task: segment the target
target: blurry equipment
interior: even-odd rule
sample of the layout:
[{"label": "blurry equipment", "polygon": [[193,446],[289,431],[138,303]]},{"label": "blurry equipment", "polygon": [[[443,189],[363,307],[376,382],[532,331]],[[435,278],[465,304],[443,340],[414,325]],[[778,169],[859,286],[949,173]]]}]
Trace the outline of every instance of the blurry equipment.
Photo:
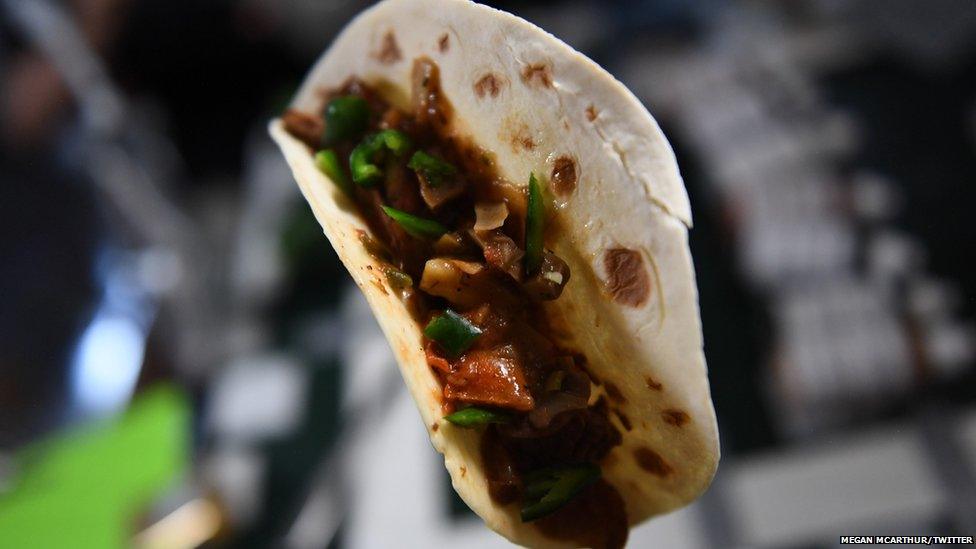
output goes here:
[{"label": "blurry equipment", "polygon": [[[313,60],[363,3],[306,1],[4,0],[0,2],[0,209],[7,224],[0,238],[0,544],[24,546],[32,534],[73,536],[71,545],[209,541],[210,546],[363,547],[498,546],[455,495],[416,418],[383,339],[263,132]],[[506,1],[496,5],[537,22],[608,68],[646,103],[673,145],[696,214],[690,235],[698,280],[710,381],[722,435],[723,465],[707,495],[693,506],[633,530],[632,547],[831,547],[843,533],[970,535],[976,528],[976,265],[969,257],[976,244],[971,208],[976,201],[976,7],[966,0],[634,1],[616,3],[570,0],[538,3]],[[146,398],[178,404],[180,421],[133,421]],[[80,449],[113,446],[128,424],[140,432],[135,458],[106,450],[93,457]],[[115,475],[89,484],[87,460],[106,461]],[[47,489],[34,472],[54,473],[65,490]],[[162,380],[182,388],[164,399],[152,390]],[[415,476],[387,466],[394,451]]]}]

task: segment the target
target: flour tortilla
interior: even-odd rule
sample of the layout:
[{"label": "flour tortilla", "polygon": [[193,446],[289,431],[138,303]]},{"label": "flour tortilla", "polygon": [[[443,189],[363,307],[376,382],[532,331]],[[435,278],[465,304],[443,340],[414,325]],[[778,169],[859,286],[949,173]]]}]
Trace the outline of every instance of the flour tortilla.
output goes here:
[{"label": "flour tortilla", "polygon": [[[572,346],[587,355],[590,370],[605,383],[594,394],[620,393],[607,402],[626,419],[610,413],[624,438],[602,464],[604,477],[622,494],[630,524],[679,508],[698,497],[710,483],[719,459],[719,444],[703,352],[695,279],[686,233],[691,224],[690,204],[670,146],[652,117],[626,88],[596,64],[538,27],[507,13],[462,0],[387,0],[362,13],[346,28],[313,68],[290,107],[309,113],[321,113],[324,91],[336,88],[355,75],[403,103],[409,98],[412,60],[425,55],[440,66],[442,90],[455,109],[456,130],[496,156],[498,173],[508,180],[526,186],[529,172],[548,175],[559,156],[573,159],[578,181],[571,193],[556,194],[549,177],[542,178],[552,202],[549,211],[562,228],[557,239],[546,244],[571,267],[572,278],[561,297],[546,307],[564,320]],[[479,452],[479,432],[457,428],[442,419],[441,386],[425,360],[421,331],[359,240],[358,231],[369,231],[349,202],[314,165],[312,151],[285,131],[279,119],[269,125],[318,221],[377,316],[424,421],[435,449],[443,454],[456,491],[487,525],[513,542],[531,546],[565,546],[519,520],[517,505],[498,506],[489,498]],[[635,278],[615,279],[608,269],[607,250],[634,250],[642,272],[636,280],[650,282],[642,300],[626,291]],[[643,447],[658,458],[641,466],[634,452]]]}]

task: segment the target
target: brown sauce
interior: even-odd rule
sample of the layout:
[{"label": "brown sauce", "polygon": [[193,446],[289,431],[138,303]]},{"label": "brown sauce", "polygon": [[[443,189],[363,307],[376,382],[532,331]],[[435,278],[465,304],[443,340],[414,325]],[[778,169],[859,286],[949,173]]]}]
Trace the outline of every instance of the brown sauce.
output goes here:
[{"label": "brown sauce", "polygon": [[626,545],[628,527],[624,502],[617,490],[603,480],[599,480],[554,514],[537,521],[537,526],[544,534],[555,539],[571,541],[585,547],[597,549],[619,549]]},{"label": "brown sauce", "polygon": [[[486,244],[474,242],[462,228],[474,226],[475,203],[504,202],[509,213],[491,242],[511,242],[498,250],[525,246],[526,191],[503,180],[496,172],[494,157],[454,131],[452,106],[441,89],[439,69],[428,57],[414,60],[412,84],[413,111],[407,113],[390,106],[373,87],[353,78],[324,97],[356,95],[366,100],[371,112],[369,130],[394,129],[408,135],[415,149],[428,152],[457,167],[465,188],[444,206],[432,206],[419,190],[424,183],[403,165],[385,164],[384,183],[370,189],[355,185],[353,200],[375,239],[363,233],[358,236],[371,256],[387,265],[380,269],[398,295],[409,302],[411,313],[421,329],[438,312],[451,307],[483,331],[472,347],[458,357],[448,357],[436,342],[426,340],[424,349],[429,365],[444,389],[438,398],[447,413],[463,403],[499,407],[515,414],[512,423],[485,427],[481,445],[481,457],[491,499],[502,505],[521,501],[524,474],[539,468],[583,462],[600,463],[623,439],[609,418],[610,412],[602,396],[594,406],[587,406],[591,383],[600,381],[587,370],[585,356],[556,346],[557,339],[539,299],[554,298],[543,290],[533,295],[529,273],[495,268]],[[608,483],[600,479],[553,514],[533,522],[547,536],[594,547],[622,547],[627,537],[627,519],[621,495]],[[438,222],[458,233],[456,241],[430,242],[414,238],[382,211],[383,204]],[[421,287],[427,260],[441,257],[440,248],[451,249],[449,261],[462,261],[464,268],[456,287]],[[551,73],[548,65],[532,65],[521,75],[527,84],[551,86]],[[399,62],[400,51],[391,32],[383,38],[380,60]],[[479,80],[481,96],[494,97],[506,83],[502,77]],[[562,163],[559,172],[560,185],[575,185],[576,168]],[[334,145],[338,157],[347,159],[356,143]],[[471,287],[490,289],[466,302],[462,298]],[[558,371],[561,380],[555,390],[547,386]],[[565,263],[547,251],[544,261]],[[307,120],[300,120],[302,129],[314,126]],[[302,138],[312,146],[310,131]],[[569,280],[569,271],[564,270],[563,285]]]}]

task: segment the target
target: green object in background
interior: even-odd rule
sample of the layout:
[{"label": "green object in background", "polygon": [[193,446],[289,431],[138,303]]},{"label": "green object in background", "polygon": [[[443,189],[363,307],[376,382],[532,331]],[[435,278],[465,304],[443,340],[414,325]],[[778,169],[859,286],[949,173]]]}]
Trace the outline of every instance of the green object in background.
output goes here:
[{"label": "green object in background", "polygon": [[173,386],[156,386],[139,395],[126,412],[108,421],[82,426],[27,448],[16,455],[17,476],[8,491],[0,494],[0,547],[61,548],[99,549],[130,546],[137,519],[154,497],[169,486],[187,466],[189,454],[190,406],[187,397]]}]

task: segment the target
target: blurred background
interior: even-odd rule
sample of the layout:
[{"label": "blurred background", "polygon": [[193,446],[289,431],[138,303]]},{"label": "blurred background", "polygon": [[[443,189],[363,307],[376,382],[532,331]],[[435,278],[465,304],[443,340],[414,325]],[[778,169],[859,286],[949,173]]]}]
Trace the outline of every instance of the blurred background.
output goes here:
[{"label": "blurred background", "polygon": [[[0,547],[243,547],[504,547],[457,498],[411,403],[373,318],[313,219],[265,129],[336,32],[368,3],[351,0],[0,0],[0,520]],[[698,276],[709,374],[722,437],[723,460],[713,487],[700,502],[632,531],[632,547],[833,547],[841,535],[974,535],[976,525],[976,3],[966,0],[635,0],[621,1],[492,2],[536,23],[601,63],[643,99],[673,143],[696,215],[691,240]]]}]

